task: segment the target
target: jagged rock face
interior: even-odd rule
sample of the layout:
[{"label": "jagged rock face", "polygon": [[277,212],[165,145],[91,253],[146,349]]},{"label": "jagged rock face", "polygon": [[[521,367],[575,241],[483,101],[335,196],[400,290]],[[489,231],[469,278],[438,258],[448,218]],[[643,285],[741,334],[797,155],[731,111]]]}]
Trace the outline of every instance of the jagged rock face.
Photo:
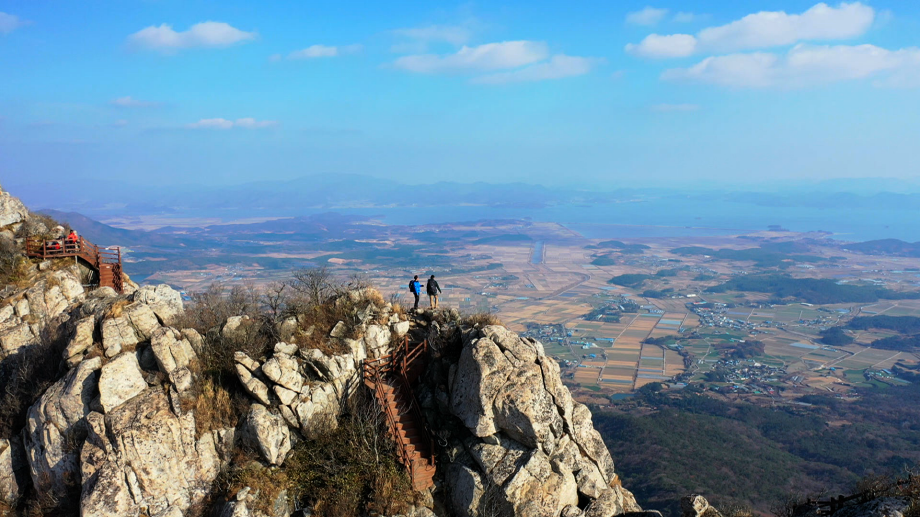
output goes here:
[{"label": "jagged rock face", "polygon": [[11,439],[0,439],[0,502],[13,507],[23,492],[29,478],[28,467],[23,446],[18,436]]},{"label": "jagged rock face", "polygon": [[106,415],[94,412],[87,416],[88,435],[81,454],[82,491],[80,504],[82,515],[107,516],[180,515],[191,506],[201,501],[208,493],[221,468],[222,460],[218,452],[221,433],[211,432],[196,438],[194,414],[188,412],[178,417],[173,411],[167,397],[159,387],[152,387]]},{"label": "jagged rock face", "polygon": [[[161,325],[161,319],[147,303],[102,288],[85,297],[70,268],[53,273],[34,287],[25,290],[20,301],[0,314],[8,318],[32,315],[34,334],[53,328],[53,334],[69,340],[61,358],[70,369],[29,408],[21,445],[16,439],[0,441],[0,500],[8,503],[20,497],[27,483],[33,485],[36,491],[57,501],[59,510],[80,508],[83,515],[179,515],[204,497],[232,448],[234,432],[225,430],[196,435],[195,414],[182,411],[181,397],[193,386],[196,357],[189,338],[201,340],[194,331],[182,332]],[[111,317],[111,308],[120,308],[120,316]]]},{"label": "jagged rock face", "polygon": [[20,223],[27,219],[29,213],[24,204],[17,198],[4,191],[0,187],[0,228],[10,225]]},{"label": "jagged rock face", "polygon": [[164,325],[171,325],[175,323],[175,318],[183,312],[183,302],[180,293],[179,293],[164,283],[156,286],[143,286],[136,291],[133,296],[134,301],[143,303],[150,308]]},{"label": "jagged rock face", "polygon": [[[360,340],[345,338],[345,324],[341,321],[331,330],[327,339],[344,351],[338,354],[329,354],[315,348],[302,348],[294,344],[276,343],[272,354],[261,363],[242,352],[237,352],[234,357],[237,376],[250,395],[262,405],[275,408],[287,424],[300,432],[303,437],[310,439],[336,427],[343,403],[361,386],[361,363],[370,354],[376,358],[390,353],[394,337],[388,327],[369,323],[374,312],[388,310],[369,304],[359,312],[359,319],[365,320],[364,335]],[[226,335],[233,336],[246,324],[246,319],[239,317],[229,319],[221,331]]]},{"label": "jagged rock face", "polygon": [[489,508],[498,508],[518,516],[577,516],[605,517],[641,510],[630,493],[619,485],[610,454],[594,427],[587,407],[574,401],[560,379],[558,365],[546,355],[540,342],[521,338],[503,326],[489,326],[466,333],[458,361],[448,366],[447,385],[449,393],[444,396],[437,394],[444,378],[429,378],[436,399],[448,402],[439,406],[461,421],[468,432],[454,465],[448,467],[447,474],[453,505],[471,516],[490,512]]},{"label": "jagged rock face", "polygon": [[6,303],[0,306],[0,359],[25,347],[39,344],[44,328],[55,319],[61,317],[72,304],[82,301],[85,295],[76,268],[71,267],[46,274],[34,285],[8,297]]},{"label": "jagged rock face", "polygon": [[260,404],[254,404],[250,407],[250,411],[245,424],[245,432],[249,442],[259,450],[265,460],[272,465],[281,465],[292,446],[292,439],[290,431],[284,419],[280,416],[272,414],[266,407]]}]

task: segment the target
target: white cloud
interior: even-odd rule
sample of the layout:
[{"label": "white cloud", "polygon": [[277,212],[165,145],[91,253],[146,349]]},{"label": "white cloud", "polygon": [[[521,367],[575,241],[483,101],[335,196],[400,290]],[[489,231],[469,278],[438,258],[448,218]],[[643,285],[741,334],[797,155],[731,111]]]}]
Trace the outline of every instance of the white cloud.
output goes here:
[{"label": "white cloud", "polygon": [[665,36],[653,34],[638,44],[626,45],[626,51],[639,56],[660,58],[682,57],[699,52],[725,52],[790,45],[800,41],[849,39],[860,36],[872,27],[875,16],[875,9],[859,2],[847,3],[843,2],[835,8],[821,2],[801,14],[788,14],[782,11],[764,11],[752,14],[725,25],[703,29],[695,36],[684,34]]},{"label": "white cloud", "polygon": [[146,101],[135,99],[130,96],[123,97],[117,98],[111,101],[111,104],[120,107],[132,108],[135,107],[139,108],[148,107],[156,107],[160,105],[160,104],[156,102]]},{"label": "white cloud", "polygon": [[603,59],[563,55],[559,54],[554,56],[548,61],[531,65],[514,71],[496,73],[475,78],[472,82],[480,84],[502,84],[518,82],[530,82],[584,75],[590,72],[592,68],[603,61]]},{"label": "white cloud", "polygon": [[545,43],[528,41],[508,41],[510,42],[491,43],[473,47],[464,46],[456,53],[444,55],[432,54],[421,54],[401,57],[392,63],[394,67],[412,72],[430,74],[498,70],[516,68],[541,61],[548,57],[548,50]]},{"label": "white cloud", "polygon": [[627,44],[625,49],[628,53],[642,57],[655,58],[668,58],[685,57],[691,55],[695,52],[697,45],[697,41],[694,36],[685,34],[661,35],[655,34],[651,34],[638,44]]},{"label": "white cloud", "polygon": [[696,104],[659,104],[651,106],[651,111],[662,112],[685,112],[698,111],[701,107]]},{"label": "white cloud", "polygon": [[468,27],[460,26],[431,25],[426,27],[397,29],[393,31],[394,35],[424,42],[444,42],[459,46],[468,42],[471,36],[471,31]]},{"label": "white cloud", "polygon": [[361,51],[363,47],[358,44],[342,46],[329,46],[317,44],[298,51],[293,52],[288,55],[288,59],[310,59],[332,57],[349,54],[353,54]]},{"label": "white cloud", "polygon": [[667,70],[662,75],[662,79],[690,81],[737,88],[781,88],[790,89],[874,77],[878,86],[901,87],[920,87],[920,48],[913,47],[893,51],[872,45],[844,46],[817,46],[800,44],[791,49],[786,55],[767,53],[735,54],[708,58],[691,67]]},{"label": "white cloud", "polygon": [[0,13],[0,34],[8,34],[17,29],[27,24],[28,23],[17,16],[1,12]]},{"label": "white cloud", "polygon": [[226,130],[236,128],[256,129],[272,127],[278,125],[277,121],[258,121],[253,118],[241,118],[234,121],[222,118],[213,118],[211,119],[203,119],[197,122],[185,125],[190,129],[217,129]]},{"label": "white cloud", "polygon": [[677,12],[673,17],[673,21],[677,23],[691,23],[705,19],[709,17],[708,15],[703,15],[697,14],[690,12]]},{"label": "white cloud", "polygon": [[272,62],[278,62],[282,60],[283,58],[284,57],[280,54],[273,54],[269,56],[269,61]]},{"label": "white cloud", "polygon": [[635,25],[652,26],[657,24],[662,21],[669,11],[667,8],[655,8],[648,6],[641,10],[628,13],[626,17],[626,22]]},{"label": "white cloud", "polygon": [[129,36],[128,41],[132,47],[164,51],[173,51],[186,48],[205,47],[216,48],[229,46],[238,43],[254,40],[258,35],[254,32],[246,32],[235,28],[224,22],[207,21],[194,25],[186,31],[180,32],[174,31],[170,25],[150,26]]}]

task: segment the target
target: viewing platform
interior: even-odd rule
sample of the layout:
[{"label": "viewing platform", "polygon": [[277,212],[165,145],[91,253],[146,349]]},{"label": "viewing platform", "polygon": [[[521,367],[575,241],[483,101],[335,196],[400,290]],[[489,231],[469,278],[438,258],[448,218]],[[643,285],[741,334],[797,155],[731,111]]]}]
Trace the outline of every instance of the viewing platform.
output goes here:
[{"label": "viewing platform", "polygon": [[121,247],[101,248],[81,237],[76,240],[62,239],[51,240],[31,239],[26,240],[26,253],[29,258],[45,260],[73,257],[91,270],[95,274],[93,285],[100,287],[110,287],[119,293],[123,292],[124,284],[122,274],[122,264]]}]

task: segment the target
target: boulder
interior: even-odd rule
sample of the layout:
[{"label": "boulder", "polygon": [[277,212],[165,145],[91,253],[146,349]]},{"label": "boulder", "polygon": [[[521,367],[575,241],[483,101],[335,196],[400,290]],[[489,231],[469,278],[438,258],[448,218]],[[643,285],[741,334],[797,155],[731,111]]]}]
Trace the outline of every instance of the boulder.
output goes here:
[{"label": "boulder", "polygon": [[19,199],[0,189],[0,227],[2,227],[23,222],[28,218],[29,213],[24,204]]},{"label": "boulder", "polygon": [[346,337],[347,332],[347,328],[344,322],[340,321],[333,327],[334,328],[330,331],[329,336],[333,338],[342,338]]},{"label": "boulder", "polygon": [[269,391],[266,385],[258,379],[254,377],[250,371],[244,366],[236,363],[235,367],[238,378],[248,392],[261,403],[265,405],[271,405]]},{"label": "boulder", "polygon": [[555,437],[562,435],[563,427],[562,420],[556,409],[552,396],[544,389],[542,372],[539,366],[531,362],[521,364],[514,374],[509,376],[506,383],[498,389],[493,402],[494,424],[509,436],[530,448],[546,447],[555,442]]},{"label": "boulder", "polygon": [[81,452],[82,479],[81,514],[105,517],[151,515],[183,515],[191,507],[203,501],[220,471],[221,463],[216,444],[218,432],[205,433],[196,438],[194,413],[188,412],[179,417],[174,414],[165,394],[159,389],[150,389],[104,416],[96,412],[88,415],[89,434]]},{"label": "boulder", "polygon": [[406,321],[402,321],[400,322],[392,323],[390,326],[392,332],[398,337],[402,337],[406,335],[409,331],[410,327],[410,322]]},{"label": "boulder", "polygon": [[464,345],[453,381],[451,392],[451,411],[473,434],[480,437],[492,435],[499,430],[494,418],[493,402],[512,373],[513,366],[497,345],[487,338],[481,338]]},{"label": "boulder", "polygon": [[363,338],[368,356],[375,359],[383,356],[389,354],[391,334],[387,327],[379,325],[369,325]]},{"label": "boulder", "polygon": [[460,516],[469,517],[477,517],[481,514],[479,510],[485,491],[482,475],[474,469],[460,463],[452,463],[447,464],[446,483],[450,488],[450,496],[452,509]]},{"label": "boulder", "polygon": [[559,515],[565,506],[578,504],[577,484],[571,472],[566,470],[559,472],[553,469],[547,456],[542,451],[534,451],[526,462],[503,487],[504,496],[514,509],[514,515],[522,517],[539,517],[547,515]]},{"label": "boulder", "polygon": [[221,335],[224,339],[233,340],[239,340],[245,338],[246,334],[245,331],[250,322],[250,318],[247,316],[235,316],[227,319],[221,331]]},{"label": "boulder", "polygon": [[296,344],[290,344],[283,342],[279,342],[275,344],[273,349],[275,353],[284,354],[290,356],[294,355],[298,352],[299,348]]},{"label": "boulder", "polygon": [[164,325],[170,325],[174,323],[177,316],[182,313],[184,309],[181,294],[166,284],[161,284],[154,286],[144,286],[138,289],[133,295],[133,301],[147,304]]},{"label": "boulder", "polygon": [[[709,503],[704,497],[700,495],[693,494],[688,496],[683,497],[680,502],[681,512],[682,517],[721,517],[721,514],[713,507]],[[866,514],[857,514],[861,516]]]},{"label": "boulder", "polygon": [[187,369],[198,358],[188,340],[184,339],[179,332],[171,328],[157,326],[150,339],[151,347],[160,370],[169,375],[179,368]]},{"label": "boulder", "polygon": [[28,485],[29,472],[24,449],[21,441],[17,436],[10,439],[0,439],[0,503],[14,507]]},{"label": "boulder", "polygon": [[304,380],[299,372],[300,366],[296,359],[284,353],[276,353],[273,357],[265,362],[262,366],[262,372],[269,380],[286,388],[299,393],[303,385]]},{"label": "boulder", "polygon": [[70,358],[82,353],[88,349],[93,345],[93,333],[95,329],[95,317],[89,316],[76,322],[73,335],[70,340],[67,347],[64,352],[64,359]]},{"label": "boulder", "polygon": [[488,475],[495,484],[502,485],[521,468],[528,458],[529,449],[513,440],[500,434],[495,435],[497,443],[491,444],[484,442],[473,443],[467,447],[470,454],[480,467],[481,471]]},{"label": "boulder", "polygon": [[196,354],[200,354],[204,341],[202,337],[196,330],[192,329],[183,329],[181,332],[183,338],[189,342]]},{"label": "boulder", "polygon": [[272,413],[264,406],[260,404],[252,404],[245,423],[245,435],[251,445],[259,450],[265,460],[272,465],[281,465],[292,446],[290,430],[282,417]]},{"label": "boulder", "polygon": [[256,372],[260,368],[260,364],[256,361],[251,358],[244,352],[240,351],[236,351],[234,354],[234,358],[235,362],[247,368],[251,372]]},{"label": "boulder", "polygon": [[109,413],[148,388],[142,374],[136,354],[132,352],[124,352],[113,359],[103,366],[99,380],[99,388],[100,402],[105,412]]},{"label": "boulder", "polygon": [[0,332],[0,349],[5,353],[13,353],[17,351],[22,347],[34,345],[38,342],[38,338],[34,334],[30,325],[24,322],[21,322],[11,327]]},{"label": "boulder", "polygon": [[106,357],[110,358],[120,354],[123,350],[132,349],[139,343],[138,337],[128,319],[124,316],[105,319],[102,323],[102,332],[103,346]]},{"label": "boulder", "polygon": [[85,433],[85,418],[91,411],[94,400],[97,396],[96,382],[102,359],[97,357],[82,362],[49,388],[29,410],[23,443],[26,453],[33,485],[41,492],[56,498],[63,504],[70,503],[69,497],[79,480],[79,449],[73,446],[75,441],[79,443]]},{"label": "boulder", "polygon": [[128,320],[138,336],[139,341],[145,341],[149,340],[154,332],[161,327],[156,315],[150,307],[137,301],[123,308],[123,314]]}]

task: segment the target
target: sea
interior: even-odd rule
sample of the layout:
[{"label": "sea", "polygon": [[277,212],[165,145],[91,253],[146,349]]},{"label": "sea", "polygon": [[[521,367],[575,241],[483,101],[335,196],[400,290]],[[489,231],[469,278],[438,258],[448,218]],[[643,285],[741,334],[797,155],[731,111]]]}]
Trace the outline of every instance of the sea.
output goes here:
[{"label": "sea", "polygon": [[829,231],[830,237],[844,241],[861,241],[892,238],[912,242],[920,241],[920,210],[853,209],[843,206],[835,208],[786,207],[779,208],[742,203],[693,199],[654,199],[645,201],[590,205],[559,205],[547,207],[519,208],[468,206],[367,208],[310,210],[303,214],[333,212],[369,216],[389,224],[410,225],[452,223],[491,219],[521,219],[562,224],[588,238],[597,239],[632,239],[732,235],[768,230],[772,226],[795,232]]}]

